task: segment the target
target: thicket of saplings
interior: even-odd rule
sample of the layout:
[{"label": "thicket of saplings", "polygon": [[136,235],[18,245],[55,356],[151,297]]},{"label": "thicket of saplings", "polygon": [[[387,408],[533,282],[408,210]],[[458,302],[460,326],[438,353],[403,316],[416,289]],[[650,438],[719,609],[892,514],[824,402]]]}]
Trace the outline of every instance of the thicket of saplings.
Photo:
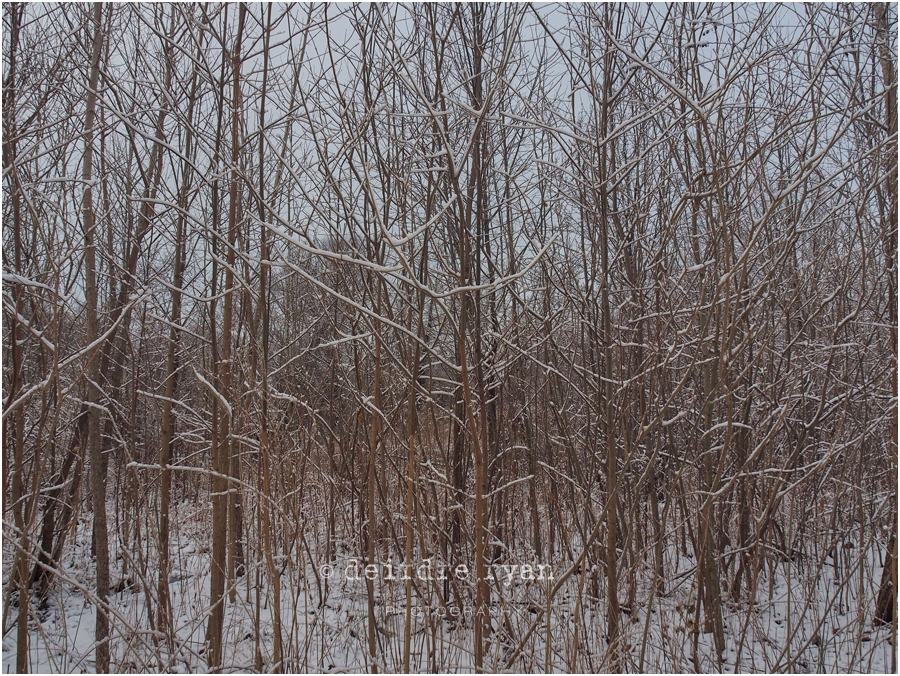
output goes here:
[{"label": "thicket of saplings", "polygon": [[359,6],[7,4],[3,8],[3,649],[18,670],[501,670],[896,670],[897,351],[897,174],[896,6],[575,5]]}]

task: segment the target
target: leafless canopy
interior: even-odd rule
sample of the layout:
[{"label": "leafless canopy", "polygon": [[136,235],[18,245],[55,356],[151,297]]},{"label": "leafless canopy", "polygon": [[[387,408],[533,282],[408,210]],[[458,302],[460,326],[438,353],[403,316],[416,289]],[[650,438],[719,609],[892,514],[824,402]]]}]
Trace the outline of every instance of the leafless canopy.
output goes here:
[{"label": "leafless canopy", "polygon": [[897,5],[487,5],[23,4],[3,5],[3,665],[17,670],[532,671],[896,670],[897,500]]}]

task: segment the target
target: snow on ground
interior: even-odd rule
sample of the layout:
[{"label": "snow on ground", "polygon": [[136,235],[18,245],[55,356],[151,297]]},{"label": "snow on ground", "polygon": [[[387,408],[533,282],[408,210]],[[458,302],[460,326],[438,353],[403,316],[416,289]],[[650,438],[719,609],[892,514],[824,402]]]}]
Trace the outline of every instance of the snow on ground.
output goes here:
[{"label": "snow on ground", "polygon": [[[726,603],[724,616],[726,647],[721,667],[724,672],[885,672],[891,668],[890,627],[873,627],[872,614],[883,558],[883,546],[867,549],[861,566],[851,550],[841,547],[820,556],[824,564],[799,558],[769,564],[760,574],[755,604]],[[124,569],[131,583],[118,586],[111,599],[113,618],[112,662],[115,672],[205,672],[204,644],[209,594],[209,538],[194,504],[179,505],[181,529],[172,535],[170,589],[175,620],[171,637],[153,631],[146,598],[155,598],[155,577],[141,578],[134,570],[154,570],[152,546],[137,548],[144,561],[126,561],[114,552],[113,584],[119,584]],[[335,576],[326,581],[308,561],[282,560],[282,618],[287,670],[352,673],[369,671],[365,583]],[[712,634],[695,631],[694,561],[671,548],[665,552],[671,581],[662,596],[642,587],[634,613],[622,615],[626,670],[636,672],[719,671]],[[63,563],[63,581],[56,584],[44,607],[32,607],[29,668],[38,673],[91,673],[94,669],[94,607],[89,596],[94,584],[90,548],[90,521],[83,518]],[[577,603],[580,576],[573,575],[552,603],[550,669],[556,672],[600,672],[609,668],[603,661],[607,645],[604,595],[585,582],[581,603]],[[226,614],[225,672],[272,670],[273,636],[270,590],[257,587],[257,571],[265,569],[249,559],[247,574],[239,578]],[[412,671],[472,671],[472,625],[434,603],[415,601],[411,653]],[[506,661],[546,603],[545,585],[515,579],[492,594],[492,636],[486,663],[493,671],[507,670]],[[406,584],[381,581],[378,590],[380,670],[402,671]],[[542,619],[509,671],[544,672],[546,626]],[[3,639],[3,671],[15,671],[16,641],[14,628]],[[11,556],[4,555],[4,576],[7,581]],[[553,565],[558,576],[567,566],[561,560]],[[10,626],[16,611],[13,606],[6,624]]]}]

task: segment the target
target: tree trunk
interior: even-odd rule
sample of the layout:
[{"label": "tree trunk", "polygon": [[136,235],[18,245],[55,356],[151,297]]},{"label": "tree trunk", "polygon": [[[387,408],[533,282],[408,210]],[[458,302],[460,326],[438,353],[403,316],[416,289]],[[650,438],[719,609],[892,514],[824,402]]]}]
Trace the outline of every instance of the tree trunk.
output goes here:
[{"label": "tree trunk", "polygon": [[[90,463],[90,483],[94,516],[93,527],[96,561],[97,612],[95,630],[95,666],[97,673],[108,673],[110,669],[110,653],[108,641],[109,627],[105,606],[108,597],[110,577],[106,505],[106,484],[100,434],[100,407],[101,393],[99,389],[100,372],[98,355],[95,350],[89,357],[87,395],[89,400],[87,446]],[[92,172],[92,149],[96,104],[96,98],[100,69],[100,58],[103,39],[101,24],[102,18],[102,3],[94,3],[92,11],[93,41],[84,137],[85,145],[82,176],[85,186],[82,205],[85,243],[85,295],[87,315],[87,342],[94,343],[99,336],[97,280],[96,272],[95,215],[93,210],[92,189],[94,178]]]}]

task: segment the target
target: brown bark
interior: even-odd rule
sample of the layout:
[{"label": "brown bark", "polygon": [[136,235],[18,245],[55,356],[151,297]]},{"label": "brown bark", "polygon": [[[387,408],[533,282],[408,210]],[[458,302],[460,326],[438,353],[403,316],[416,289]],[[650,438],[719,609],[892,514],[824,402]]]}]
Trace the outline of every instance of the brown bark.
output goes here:
[{"label": "brown bark", "polygon": [[[95,631],[95,668],[98,673],[109,673],[110,661],[108,638],[109,625],[105,607],[109,592],[109,558],[106,505],[106,484],[100,434],[100,413],[99,404],[102,396],[99,387],[100,368],[96,352],[89,356],[88,375],[88,415],[87,446],[90,463],[90,480],[94,517],[93,527],[96,558],[97,613]],[[96,268],[95,220],[92,196],[93,175],[92,171],[93,151],[92,147],[103,35],[101,26],[102,16],[102,4],[94,3],[92,10],[93,41],[84,133],[85,145],[82,177],[85,183],[82,206],[83,227],[85,243],[85,294],[87,314],[87,342],[94,343],[99,336],[98,307]]]},{"label": "brown bark", "polygon": [[[229,520],[232,502],[229,498],[232,487],[227,479],[231,471],[231,435],[233,420],[232,409],[222,411],[215,440],[212,447],[214,475],[211,484],[213,495],[213,528],[211,594],[211,612],[207,632],[209,646],[208,663],[211,670],[218,670],[222,663],[225,598],[224,594],[228,567],[227,553],[230,539]],[[242,3],[239,8],[238,28],[231,56],[233,87],[232,91],[231,144],[231,170],[225,279],[221,353],[217,356],[220,393],[226,401],[231,402],[232,354],[232,333],[235,249],[240,208],[240,190],[238,169],[240,129],[240,84],[241,46],[246,8]],[[218,319],[213,315],[213,323]]]}]

